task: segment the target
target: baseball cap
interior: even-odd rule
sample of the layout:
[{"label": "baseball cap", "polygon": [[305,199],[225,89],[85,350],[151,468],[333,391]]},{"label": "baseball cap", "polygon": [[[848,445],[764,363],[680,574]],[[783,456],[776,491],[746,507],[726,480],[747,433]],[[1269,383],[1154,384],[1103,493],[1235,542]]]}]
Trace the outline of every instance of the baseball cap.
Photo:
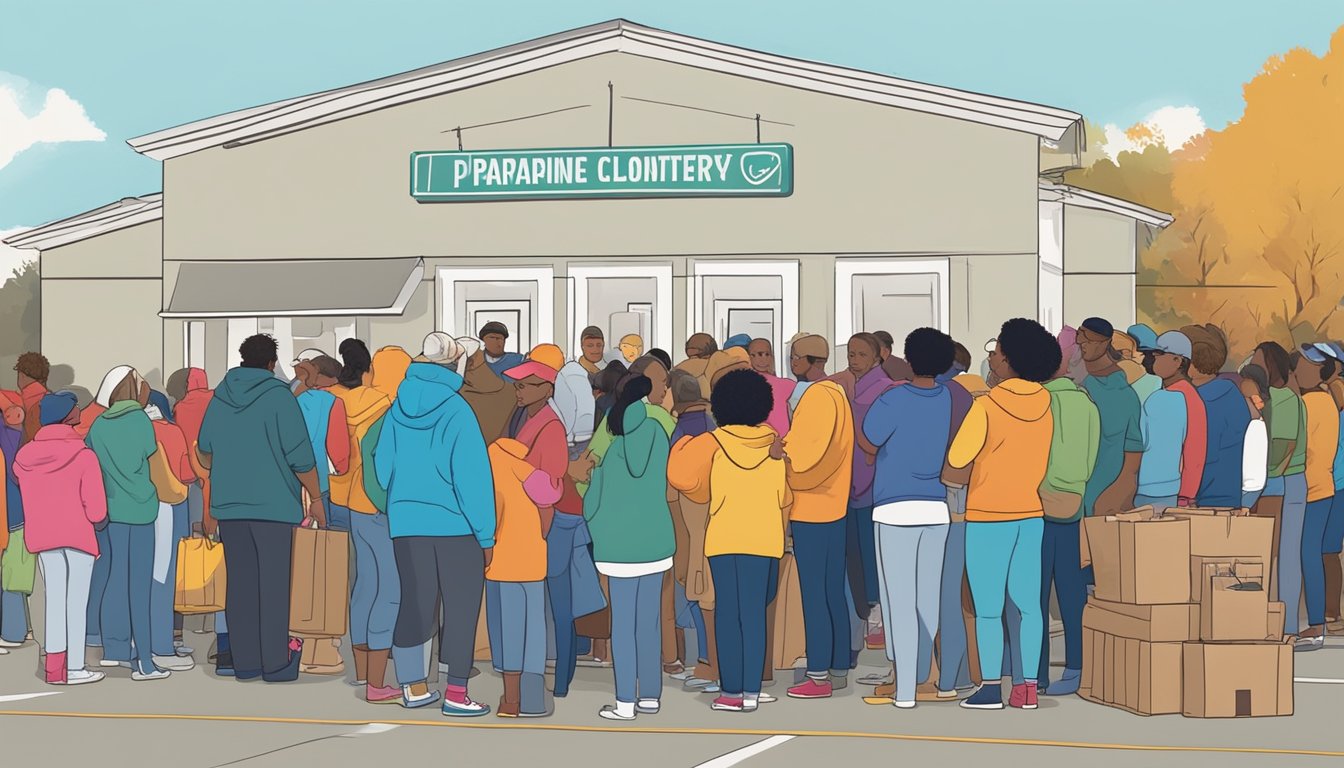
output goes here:
[{"label": "baseball cap", "polygon": [[468,336],[464,336],[455,338],[456,343],[462,348],[462,357],[470,357],[483,348],[483,343],[478,339]]},{"label": "baseball cap", "polygon": [[480,330],[478,336],[483,339],[486,335],[493,334],[499,334],[508,339],[509,333],[507,328],[503,323],[496,321],[489,321]]},{"label": "baseball cap", "polygon": [[826,338],[815,334],[803,333],[794,336],[790,341],[790,348],[794,354],[822,359],[829,359],[830,348]]},{"label": "baseball cap", "polygon": [[1303,357],[1314,364],[1320,364],[1330,357],[1326,351],[1320,348],[1325,345],[1317,344],[1304,344],[1300,345],[1300,350]]},{"label": "baseball cap", "polygon": [[605,338],[602,329],[596,326],[587,326],[581,333],[581,341],[591,338],[603,339]]},{"label": "baseball cap", "polygon": [[1178,331],[1168,331],[1156,339],[1156,351],[1175,355],[1189,359],[1192,355],[1192,345],[1190,340],[1185,334]]},{"label": "baseball cap", "polygon": [[751,343],[751,338],[748,334],[740,333],[731,336],[726,340],[722,348],[727,349],[737,347],[746,347]]},{"label": "baseball cap", "polygon": [[1112,324],[1108,321],[1102,318],[1096,317],[1090,317],[1081,322],[1081,328],[1098,335],[1109,338],[1113,337],[1115,330]]},{"label": "baseball cap", "polygon": [[[1130,326],[1127,330],[1127,335],[1134,339],[1136,346],[1139,351],[1159,351],[1159,339],[1155,331],[1148,326],[1143,324],[1136,324]],[[1186,340],[1188,346],[1188,339]]]},{"label": "baseball cap", "polygon": [[1344,361],[1344,349],[1338,342],[1318,342],[1313,345],[1325,355],[1337,361]]},{"label": "baseball cap", "polygon": [[299,363],[308,362],[327,354],[321,350],[313,348],[309,348],[298,353],[293,361],[292,365],[298,365]]},{"label": "baseball cap", "polygon": [[438,332],[432,332],[425,337],[422,348],[422,360],[444,366],[453,363],[461,354],[462,350],[453,338],[446,333]]},{"label": "baseball cap", "polygon": [[553,384],[556,380],[558,372],[565,362],[563,353],[558,346],[551,344],[539,344],[530,351],[526,361],[505,371],[504,375],[515,380],[521,380],[531,375]]}]

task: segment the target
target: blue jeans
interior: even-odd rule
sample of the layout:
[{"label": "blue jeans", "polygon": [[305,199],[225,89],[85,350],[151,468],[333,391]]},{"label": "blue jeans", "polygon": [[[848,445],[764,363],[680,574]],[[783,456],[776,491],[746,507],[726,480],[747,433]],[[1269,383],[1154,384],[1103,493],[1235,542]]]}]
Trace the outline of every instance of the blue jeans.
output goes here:
[{"label": "blue jeans", "polygon": [[107,527],[111,546],[108,578],[101,613],[104,658],[119,661],[131,661],[139,671],[147,673],[155,669],[152,660],[152,626],[151,593],[153,582],[154,529],[152,524],[138,525],[111,522]]},{"label": "blue jeans", "polygon": [[578,638],[574,626],[574,618],[602,609],[604,601],[588,548],[591,540],[586,524],[581,516],[557,512],[547,535],[547,592],[553,619],[556,649],[556,665],[553,694],[560,697],[566,696],[576,668],[576,647]]},{"label": "blue jeans", "polygon": [[173,643],[174,605],[176,580],[177,542],[190,535],[189,510],[187,503],[183,502],[172,507],[172,544],[169,549],[169,560],[164,582],[153,581],[151,587],[151,626],[153,655],[166,656],[175,656],[175,651]]},{"label": "blue jeans", "polygon": [[778,559],[754,555],[730,554],[711,556],[709,560],[715,591],[716,605],[714,615],[721,692],[727,697],[739,697],[745,694],[759,694],[767,651],[767,609],[778,580]]},{"label": "blue jeans", "polygon": [[99,647],[103,646],[101,626],[101,612],[107,587],[111,558],[111,547],[108,527],[106,526],[101,530],[94,531],[99,554],[95,561],[91,579],[86,622],[87,646]]},{"label": "blue jeans", "polygon": [[962,587],[965,569],[966,547],[966,522],[952,522],[949,527],[941,581],[939,611],[939,689],[946,692],[971,686],[967,633],[962,612]]},{"label": "blue jeans", "polygon": [[1241,504],[1242,508],[1252,509],[1263,493],[1263,489],[1259,491],[1243,491],[1242,495]]},{"label": "blue jeans", "polygon": [[400,579],[388,526],[388,519],[385,513],[371,515],[356,512],[351,514],[351,540],[355,551],[356,570],[350,601],[350,637],[352,645],[367,646],[370,650],[379,651],[391,648],[400,602]]},{"label": "blue jeans", "polygon": [[878,581],[872,512],[872,506],[860,507],[850,505],[847,509],[846,522],[846,553],[848,576],[853,597],[860,615],[866,617],[871,606],[878,603],[880,591]]},{"label": "blue jeans", "polygon": [[351,532],[352,516],[354,514],[349,508],[330,502],[329,496],[324,494],[323,498],[328,520],[328,529],[335,531]]},{"label": "blue jeans", "polygon": [[664,572],[634,577],[608,577],[611,605],[611,647],[617,701],[626,702],[660,698],[662,690],[661,647],[661,597]]},{"label": "blue jeans", "polygon": [[1020,613],[1020,658],[1024,680],[1036,680],[1044,631],[1043,617],[1040,612],[1042,545],[1044,521],[1040,518],[1014,521],[967,523],[966,536],[967,573],[976,611],[977,639],[982,673],[988,678],[1003,668],[1004,644],[1003,617],[1006,597]]},{"label": "blue jeans", "polygon": [[1340,554],[1344,549],[1344,490],[1340,490],[1334,495],[1327,523],[1324,542],[1324,554]]},{"label": "blue jeans", "polygon": [[[1065,669],[1080,672],[1083,664],[1082,637],[1082,616],[1087,596],[1085,579],[1080,563],[1080,522],[1058,523],[1046,521],[1043,527],[1042,552],[1041,611],[1042,622],[1047,618],[1052,579],[1057,594],[1065,635]],[[1043,684],[1049,680],[1050,644],[1048,633],[1043,633],[1039,678]]]},{"label": "blue jeans", "polygon": [[1170,508],[1178,506],[1178,496],[1152,496],[1140,494],[1136,494],[1134,501],[1135,507],[1148,506],[1152,506],[1156,512],[1160,513]]},{"label": "blue jeans", "polygon": [[1325,624],[1326,600],[1324,558],[1326,533],[1334,496],[1310,502],[1306,505],[1301,548],[1301,556],[1304,592],[1309,626],[1319,627]]},{"label": "blue jeans", "polygon": [[683,629],[694,628],[697,642],[697,658],[707,659],[707,636],[703,614],[698,602],[691,602],[686,597],[684,585],[674,581],[674,604],[676,612],[675,625]]},{"label": "blue jeans", "polygon": [[804,618],[805,641],[807,656],[807,671],[814,676],[823,676],[831,669],[847,674],[850,665],[849,621],[844,592],[846,521],[842,519],[827,523],[792,522],[793,548],[798,574]]},{"label": "blue jeans", "polygon": [[[1303,536],[1306,514],[1307,485],[1304,472],[1283,477],[1284,488],[1278,559],[1278,599],[1288,606],[1299,606],[1303,591]],[[1284,613],[1285,619],[1284,633],[1295,635],[1299,633],[1300,611],[1294,608],[1287,608]]]},{"label": "blue jeans", "polygon": [[2,591],[0,595],[0,638],[12,643],[19,643],[25,640],[28,630],[28,622],[26,596],[18,592]]},{"label": "blue jeans", "polygon": [[927,681],[931,668],[934,639],[938,631],[941,580],[948,529],[948,524],[904,526],[877,523],[875,529],[887,658],[894,664],[896,689],[894,699],[899,702],[915,702],[916,686]]}]

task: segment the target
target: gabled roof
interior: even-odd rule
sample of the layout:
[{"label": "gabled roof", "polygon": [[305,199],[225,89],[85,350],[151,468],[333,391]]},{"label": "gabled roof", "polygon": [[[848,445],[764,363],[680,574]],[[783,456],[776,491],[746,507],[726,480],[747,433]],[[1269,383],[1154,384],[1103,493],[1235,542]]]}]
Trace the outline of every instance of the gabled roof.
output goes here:
[{"label": "gabled roof", "polygon": [[141,224],[162,219],[162,192],[136,197],[128,197],[90,211],[23,231],[4,240],[4,244],[17,248],[47,250]]},{"label": "gabled roof", "polygon": [[1045,202],[1060,202],[1070,205],[1115,213],[1158,228],[1164,228],[1173,222],[1173,217],[1169,214],[1119,198],[1087,190],[1071,185],[1042,181],[1039,185],[1039,200]]},{"label": "gabled roof", "polygon": [[712,42],[647,27],[618,19],[462,58],[397,75],[208,118],[131,139],[127,143],[138,152],[161,161],[208,148],[237,146],[418,100],[434,97],[597,55],[619,52],[782,85],[980,123],[1040,136],[1049,142],[1081,145],[1081,115],[1071,111],[916,82],[843,67],[790,58]]}]

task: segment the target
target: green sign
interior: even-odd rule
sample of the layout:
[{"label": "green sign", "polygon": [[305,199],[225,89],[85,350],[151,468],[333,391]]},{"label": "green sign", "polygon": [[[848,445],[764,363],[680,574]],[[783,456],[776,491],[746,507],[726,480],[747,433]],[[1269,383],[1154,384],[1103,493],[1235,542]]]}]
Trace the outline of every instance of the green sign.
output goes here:
[{"label": "green sign", "polygon": [[793,176],[792,147],[788,144],[745,144],[737,145],[714,145],[479,151],[414,152],[411,156],[411,197],[422,202],[546,199],[667,197],[782,197],[792,194]]}]

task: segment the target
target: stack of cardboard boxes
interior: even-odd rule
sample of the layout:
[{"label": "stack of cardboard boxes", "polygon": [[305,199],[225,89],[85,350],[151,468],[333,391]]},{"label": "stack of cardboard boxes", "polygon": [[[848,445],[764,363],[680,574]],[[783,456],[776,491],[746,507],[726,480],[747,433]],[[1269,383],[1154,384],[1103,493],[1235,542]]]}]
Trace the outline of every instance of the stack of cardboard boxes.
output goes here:
[{"label": "stack of cardboard boxes", "polygon": [[1181,713],[1188,717],[1232,717],[1292,715],[1293,701],[1293,647],[1283,641],[1284,606],[1269,599],[1273,520],[1251,516],[1245,509],[1172,509],[1161,515],[1146,507],[1116,516],[1088,518],[1084,525],[1084,559],[1093,565],[1096,588],[1085,609],[1083,623],[1084,659],[1080,695],[1089,700],[1144,715]]}]

